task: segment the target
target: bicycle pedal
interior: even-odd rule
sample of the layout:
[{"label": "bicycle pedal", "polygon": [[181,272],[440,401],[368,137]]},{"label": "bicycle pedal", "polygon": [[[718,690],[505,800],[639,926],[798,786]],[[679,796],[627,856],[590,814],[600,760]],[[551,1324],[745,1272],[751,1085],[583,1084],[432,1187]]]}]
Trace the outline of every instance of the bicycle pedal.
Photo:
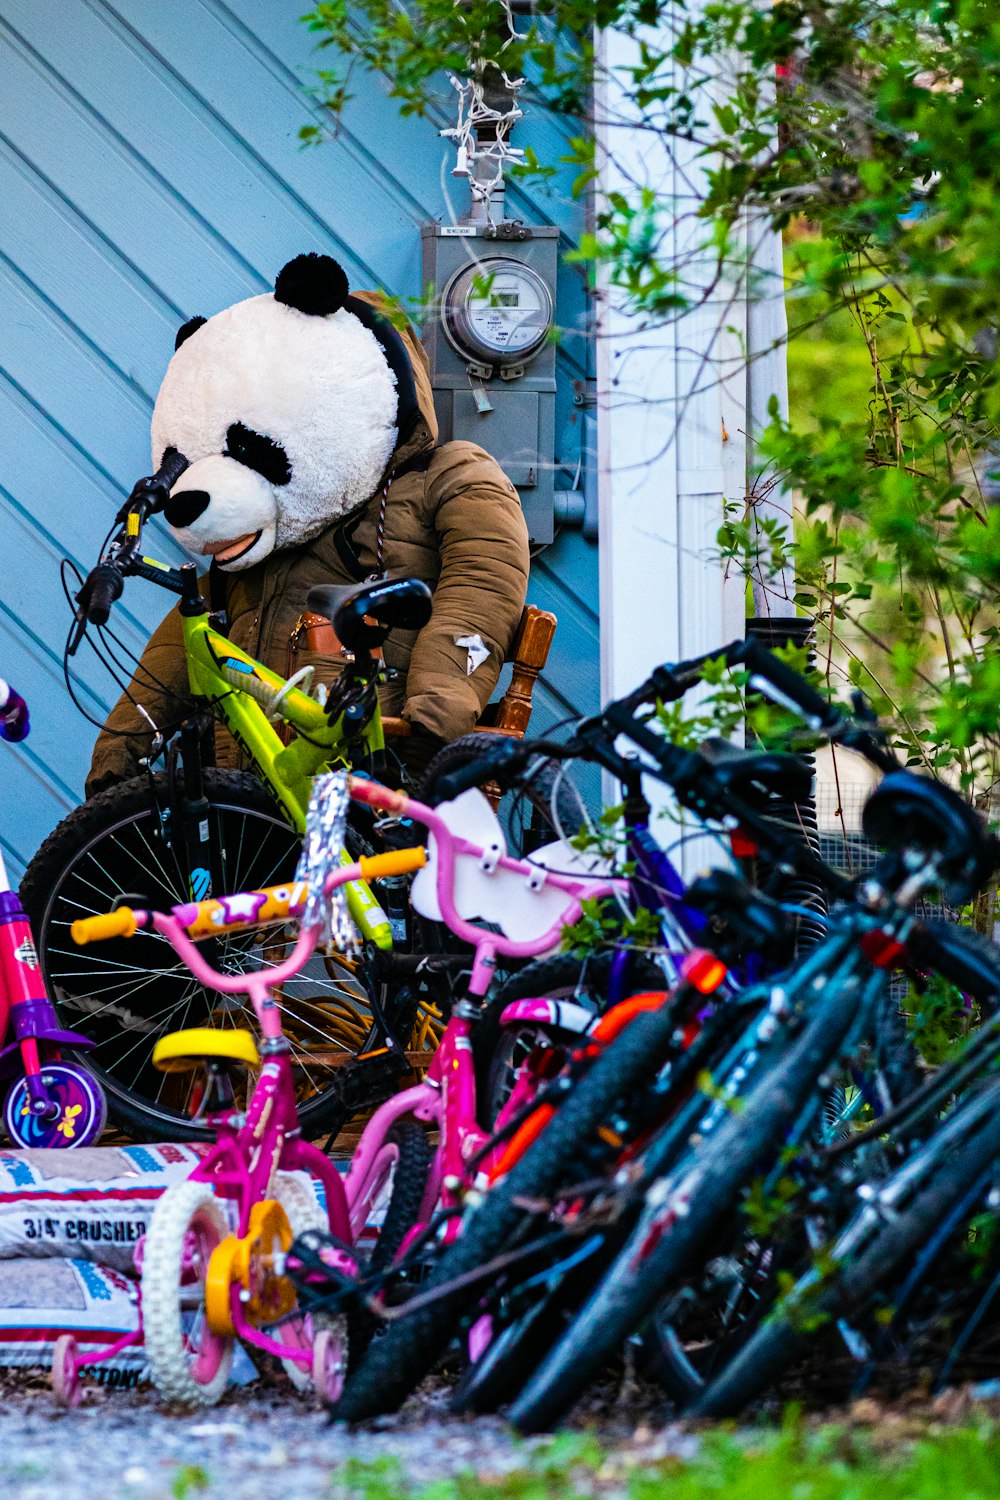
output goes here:
[{"label": "bicycle pedal", "polygon": [[341,1103],[352,1113],[376,1106],[384,1101],[400,1078],[412,1071],[412,1066],[404,1050],[394,1045],[388,1045],[350,1059],[339,1071],[338,1081]]}]

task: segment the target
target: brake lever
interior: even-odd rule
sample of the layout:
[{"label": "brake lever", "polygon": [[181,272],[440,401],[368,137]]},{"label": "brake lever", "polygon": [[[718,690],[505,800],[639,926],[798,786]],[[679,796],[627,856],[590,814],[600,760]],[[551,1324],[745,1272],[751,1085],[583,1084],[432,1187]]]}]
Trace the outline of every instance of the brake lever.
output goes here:
[{"label": "brake lever", "polygon": [[74,617],[74,621],[67,644],[67,656],[71,657],[75,656],[84,637],[86,629],[86,611],[78,605]]}]

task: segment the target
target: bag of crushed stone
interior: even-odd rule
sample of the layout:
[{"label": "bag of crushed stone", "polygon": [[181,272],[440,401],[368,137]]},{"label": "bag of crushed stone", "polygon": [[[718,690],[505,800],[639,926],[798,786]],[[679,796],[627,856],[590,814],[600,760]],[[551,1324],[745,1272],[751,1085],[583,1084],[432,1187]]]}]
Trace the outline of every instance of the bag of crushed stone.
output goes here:
[{"label": "bag of crushed stone", "polygon": [[[134,1332],[139,1326],[138,1284],[113,1270],[82,1259],[48,1258],[0,1260],[0,1366],[49,1367],[56,1340],[65,1333],[74,1335],[82,1353],[97,1354],[129,1332]],[[93,1372],[117,1383],[138,1379],[146,1368],[146,1355],[141,1343],[123,1350]]]},{"label": "bag of crushed stone", "polygon": [[[52,1257],[44,1259],[15,1259],[0,1261],[0,1367],[50,1369],[56,1341],[65,1333],[75,1337],[81,1355],[99,1355],[128,1333],[134,1333],[139,1327],[139,1283],[110,1268],[79,1259]],[[82,1378],[115,1387],[133,1386],[150,1378],[144,1345],[138,1341],[99,1363],[85,1367]],[[244,1349],[236,1345],[229,1380],[230,1385],[246,1385],[257,1379],[257,1371]]]},{"label": "bag of crushed stone", "polygon": [[92,1262],[134,1275],[133,1255],[137,1242],[145,1234],[155,1203],[167,1187],[188,1177],[208,1148],[202,1145],[157,1144],[81,1148],[70,1151],[55,1149],[0,1150],[0,1263],[14,1258],[61,1257]]}]

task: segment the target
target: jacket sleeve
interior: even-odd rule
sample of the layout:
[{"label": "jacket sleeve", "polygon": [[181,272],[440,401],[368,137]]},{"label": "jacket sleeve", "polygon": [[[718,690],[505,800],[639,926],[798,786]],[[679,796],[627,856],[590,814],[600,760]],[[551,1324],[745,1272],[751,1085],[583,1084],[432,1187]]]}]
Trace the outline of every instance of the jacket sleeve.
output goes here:
[{"label": "jacket sleeve", "polygon": [[[181,617],[175,607],[160,624],[146,646],[129,687],[132,698],[142,704],[158,727],[164,727],[182,718],[189,700],[187,670]],[[139,760],[149,752],[153,732],[127,695],[123,694],[109,715],[95,745],[86,786],[87,798],[109,785],[139,775]]]},{"label": "jacket sleeve", "polygon": [[[434,593],[432,617],[415,641],[407,675],[404,717],[440,739],[451,740],[471,731],[494,690],[524,607],[529,571],[528,535],[517,492],[494,459],[474,445],[455,441],[443,449],[428,478],[427,499],[440,548],[440,574]],[[468,648],[457,644],[459,638],[479,635],[489,654],[470,674]]]}]

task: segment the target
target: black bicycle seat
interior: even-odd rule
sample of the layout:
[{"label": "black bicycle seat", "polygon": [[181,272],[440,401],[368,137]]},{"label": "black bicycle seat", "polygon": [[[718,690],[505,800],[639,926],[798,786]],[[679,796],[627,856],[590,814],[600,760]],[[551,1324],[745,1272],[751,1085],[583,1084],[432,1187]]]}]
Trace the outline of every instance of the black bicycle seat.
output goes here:
[{"label": "black bicycle seat", "polygon": [[813,772],[807,762],[794,755],[782,752],[745,750],[717,737],[711,737],[701,742],[698,753],[711,765],[722,788],[747,801],[757,804],[779,796],[782,800],[798,803],[808,799],[812,791]]},{"label": "black bicycle seat", "polygon": [[380,646],[392,629],[418,630],[429,621],[432,607],[432,594],[425,583],[413,578],[379,581],[348,586],[318,585],[309,590],[306,601],[307,609],[330,618],[338,638],[349,651]]},{"label": "black bicycle seat", "polygon": [[980,814],[957,793],[941,782],[902,769],[890,772],[868,798],[862,813],[862,828],[865,836],[880,847],[897,853],[909,848],[938,856],[953,900],[968,900],[990,876],[997,860],[997,845]]}]

